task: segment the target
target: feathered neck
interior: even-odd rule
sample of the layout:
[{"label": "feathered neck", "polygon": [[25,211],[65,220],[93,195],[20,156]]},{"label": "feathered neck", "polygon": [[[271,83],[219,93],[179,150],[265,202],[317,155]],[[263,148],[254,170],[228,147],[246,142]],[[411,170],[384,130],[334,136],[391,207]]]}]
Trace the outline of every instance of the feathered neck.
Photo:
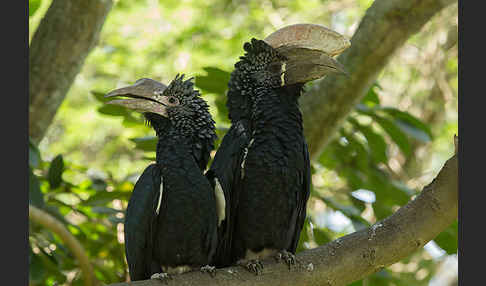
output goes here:
[{"label": "feathered neck", "polygon": [[214,148],[214,136],[204,135],[213,133],[203,132],[195,133],[191,136],[188,136],[186,132],[182,131],[172,124],[170,120],[164,117],[153,114],[145,114],[146,119],[155,131],[158,138],[158,141],[156,151],[156,163],[160,165],[167,164],[167,160],[177,160],[178,157],[188,156],[192,156],[201,170],[205,170],[206,167],[209,160],[210,153]]}]

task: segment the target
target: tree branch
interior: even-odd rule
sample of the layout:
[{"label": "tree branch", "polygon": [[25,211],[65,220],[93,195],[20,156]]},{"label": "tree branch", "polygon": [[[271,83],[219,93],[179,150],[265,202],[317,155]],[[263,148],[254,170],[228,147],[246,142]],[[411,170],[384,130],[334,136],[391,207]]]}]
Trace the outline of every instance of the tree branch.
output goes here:
[{"label": "tree branch", "polygon": [[[445,164],[435,179],[423,189],[419,195],[392,215],[368,228],[345,236],[327,244],[311,250],[302,251],[296,255],[299,263],[289,271],[284,263],[276,263],[271,260],[263,261],[265,267],[261,276],[256,276],[239,266],[218,269],[215,277],[211,278],[207,273],[193,272],[174,276],[169,285],[201,286],[212,285],[229,285],[233,286],[252,285],[278,286],[291,285],[321,285],[334,286],[345,285],[363,278],[410,255],[435,237],[457,219],[458,205],[458,166],[457,155],[453,155]],[[112,284],[110,286],[157,286],[161,285],[159,281],[149,280]]]},{"label": "tree branch", "polygon": [[112,0],[90,0],[76,1],[54,0],[46,13],[32,39],[29,50],[29,134],[33,141],[38,144],[54,117],[58,109],[76,76],[80,70],[85,59],[98,40],[98,36],[106,17],[112,6]]},{"label": "tree branch", "polygon": [[79,262],[80,267],[84,276],[84,286],[92,286],[99,285],[99,283],[95,276],[94,272],[88,257],[84,249],[77,239],[70,233],[62,223],[52,216],[44,211],[34,206],[29,204],[29,219],[36,223],[40,224],[54,233],[59,236],[59,237],[64,243],[68,247]]},{"label": "tree branch", "polygon": [[403,45],[408,38],[419,31],[434,15],[445,7],[455,2],[454,0],[376,0],[367,11],[351,40],[352,45],[337,58],[344,65],[350,76],[328,76],[313,86],[306,95],[301,98],[301,106],[304,117],[304,129],[310,151],[311,158],[318,156],[355,105],[361,100],[395,51]]}]

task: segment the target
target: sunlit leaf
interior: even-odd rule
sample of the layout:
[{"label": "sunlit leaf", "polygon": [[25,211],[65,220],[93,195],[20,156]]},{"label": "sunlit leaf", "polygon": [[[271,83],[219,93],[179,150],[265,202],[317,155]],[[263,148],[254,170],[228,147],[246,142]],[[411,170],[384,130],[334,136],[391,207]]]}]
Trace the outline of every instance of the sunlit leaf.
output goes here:
[{"label": "sunlit leaf", "polygon": [[33,16],[38,9],[41,5],[42,1],[40,0],[29,0],[29,17]]},{"label": "sunlit leaf", "polygon": [[378,83],[375,82],[370,88],[366,94],[363,98],[361,102],[364,104],[365,104],[370,107],[372,107],[376,105],[379,105],[380,103],[379,97],[375,90],[377,88],[381,89],[381,88]]},{"label": "sunlit leaf", "polygon": [[83,205],[90,206],[96,206],[103,205],[116,199],[128,200],[130,197],[131,193],[129,192],[111,191],[113,192],[101,191],[99,192],[98,192],[82,203]]}]

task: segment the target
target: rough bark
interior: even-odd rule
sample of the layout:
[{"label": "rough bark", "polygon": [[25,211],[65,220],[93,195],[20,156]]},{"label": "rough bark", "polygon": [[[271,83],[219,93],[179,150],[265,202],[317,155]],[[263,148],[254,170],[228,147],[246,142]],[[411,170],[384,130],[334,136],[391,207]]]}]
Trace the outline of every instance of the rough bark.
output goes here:
[{"label": "rough bark", "polygon": [[48,229],[57,235],[72,252],[74,256],[79,263],[84,279],[84,286],[92,286],[99,285],[99,282],[96,278],[90,261],[84,249],[77,239],[76,239],[62,223],[52,216],[44,211],[34,206],[29,205],[29,219],[35,223],[37,223]]},{"label": "rough bark", "polygon": [[[208,274],[196,271],[174,276],[167,285],[203,286],[208,285],[229,285],[233,286],[250,285],[280,286],[289,285],[321,285],[334,286],[345,285],[363,278],[410,255],[435,237],[457,219],[458,211],[458,162],[457,155],[453,155],[445,164],[437,176],[430,184],[426,186],[418,196],[389,217],[366,229],[347,235],[327,244],[314,249],[301,252],[297,254],[298,264],[289,271],[284,263],[277,263],[272,260],[263,261],[265,268],[259,277],[238,266],[218,269],[215,277],[211,278]],[[128,283],[117,283],[110,286],[151,286],[161,285],[160,281],[147,280]]]},{"label": "rough bark", "polygon": [[54,0],[46,13],[32,39],[29,50],[29,135],[36,144],[41,140],[54,117],[58,108],[62,102],[76,76],[80,70],[86,57],[98,41],[98,36],[106,17],[112,6],[112,0],[85,0],[81,1],[65,0]]},{"label": "rough bark", "polygon": [[301,108],[304,115],[304,128],[306,137],[310,150],[311,158],[318,156],[334,134],[336,130],[352,109],[363,97],[396,50],[402,46],[408,38],[419,31],[434,15],[445,7],[455,2],[454,0],[376,0],[367,11],[351,40],[351,46],[338,57],[338,61],[344,65],[350,76],[329,76],[316,84],[301,99]]}]

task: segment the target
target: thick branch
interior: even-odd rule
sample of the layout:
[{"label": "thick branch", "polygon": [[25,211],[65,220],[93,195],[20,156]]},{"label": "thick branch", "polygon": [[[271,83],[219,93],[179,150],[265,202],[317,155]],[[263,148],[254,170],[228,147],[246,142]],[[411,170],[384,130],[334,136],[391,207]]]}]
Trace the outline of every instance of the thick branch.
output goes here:
[{"label": "thick branch", "polygon": [[[457,155],[447,161],[437,176],[418,196],[389,217],[367,229],[362,230],[340,238],[332,242],[314,249],[297,253],[298,265],[289,271],[283,263],[276,263],[271,260],[264,261],[265,267],[262,276],[256,276],[240,267],[231,267],[217,270],[216,278],[211,278],[208,274],[197,272],[192,272],[176,276],[170,281],[169,285],[203,286],[210,285],[229,285],[233,286],[250,285],[280,286],[289,285],[323,285],[334,286],[345,285],[363,278],[410,255],[435,237],[457,219],[458,203],[458,167]],[[159,281],[146,280],[127,283],[111,284],[111,286],[135,285],[140,286],[156,286],[161,285]]]},{"label": "thick branch", "polygon": [[112,6],[112,0],[90,0],[76,1],[54,0],[46,13],[32,39],[29,51],[29,134],[35,143],[39,142],[53,119],[58,109],[87,56],[98,40],[98,36],[106,17]]},{"label": "thick branch", "polygon": [[57,235],[72,252],[78,261],[84,277],[85,286],[92,286],[100,284],[96,278],[92,267],[88,257],[83,247],[78,241],[66,228],[63,224],[51,215],[36,207],[29,204],[29,219],[36,223],[40,224],[51,231]]},{"label": "thick branch", "polygon": [[309,146],[312,159],[318,156],[329,141],[337,129],[355,105],[360,101],[377,77],[379,73],[385,66],[395,51],[402,46],[409,37],[416,33],[440,10],[457,1],[449,0],[376,0],[367,11],[354,35],[351,40],[351,47],[339,56],[338,60],[343,63],[351,77],[337,76],[329,76],[314,86],[301,100],[301,105],[304,116],[305,133]]}]

